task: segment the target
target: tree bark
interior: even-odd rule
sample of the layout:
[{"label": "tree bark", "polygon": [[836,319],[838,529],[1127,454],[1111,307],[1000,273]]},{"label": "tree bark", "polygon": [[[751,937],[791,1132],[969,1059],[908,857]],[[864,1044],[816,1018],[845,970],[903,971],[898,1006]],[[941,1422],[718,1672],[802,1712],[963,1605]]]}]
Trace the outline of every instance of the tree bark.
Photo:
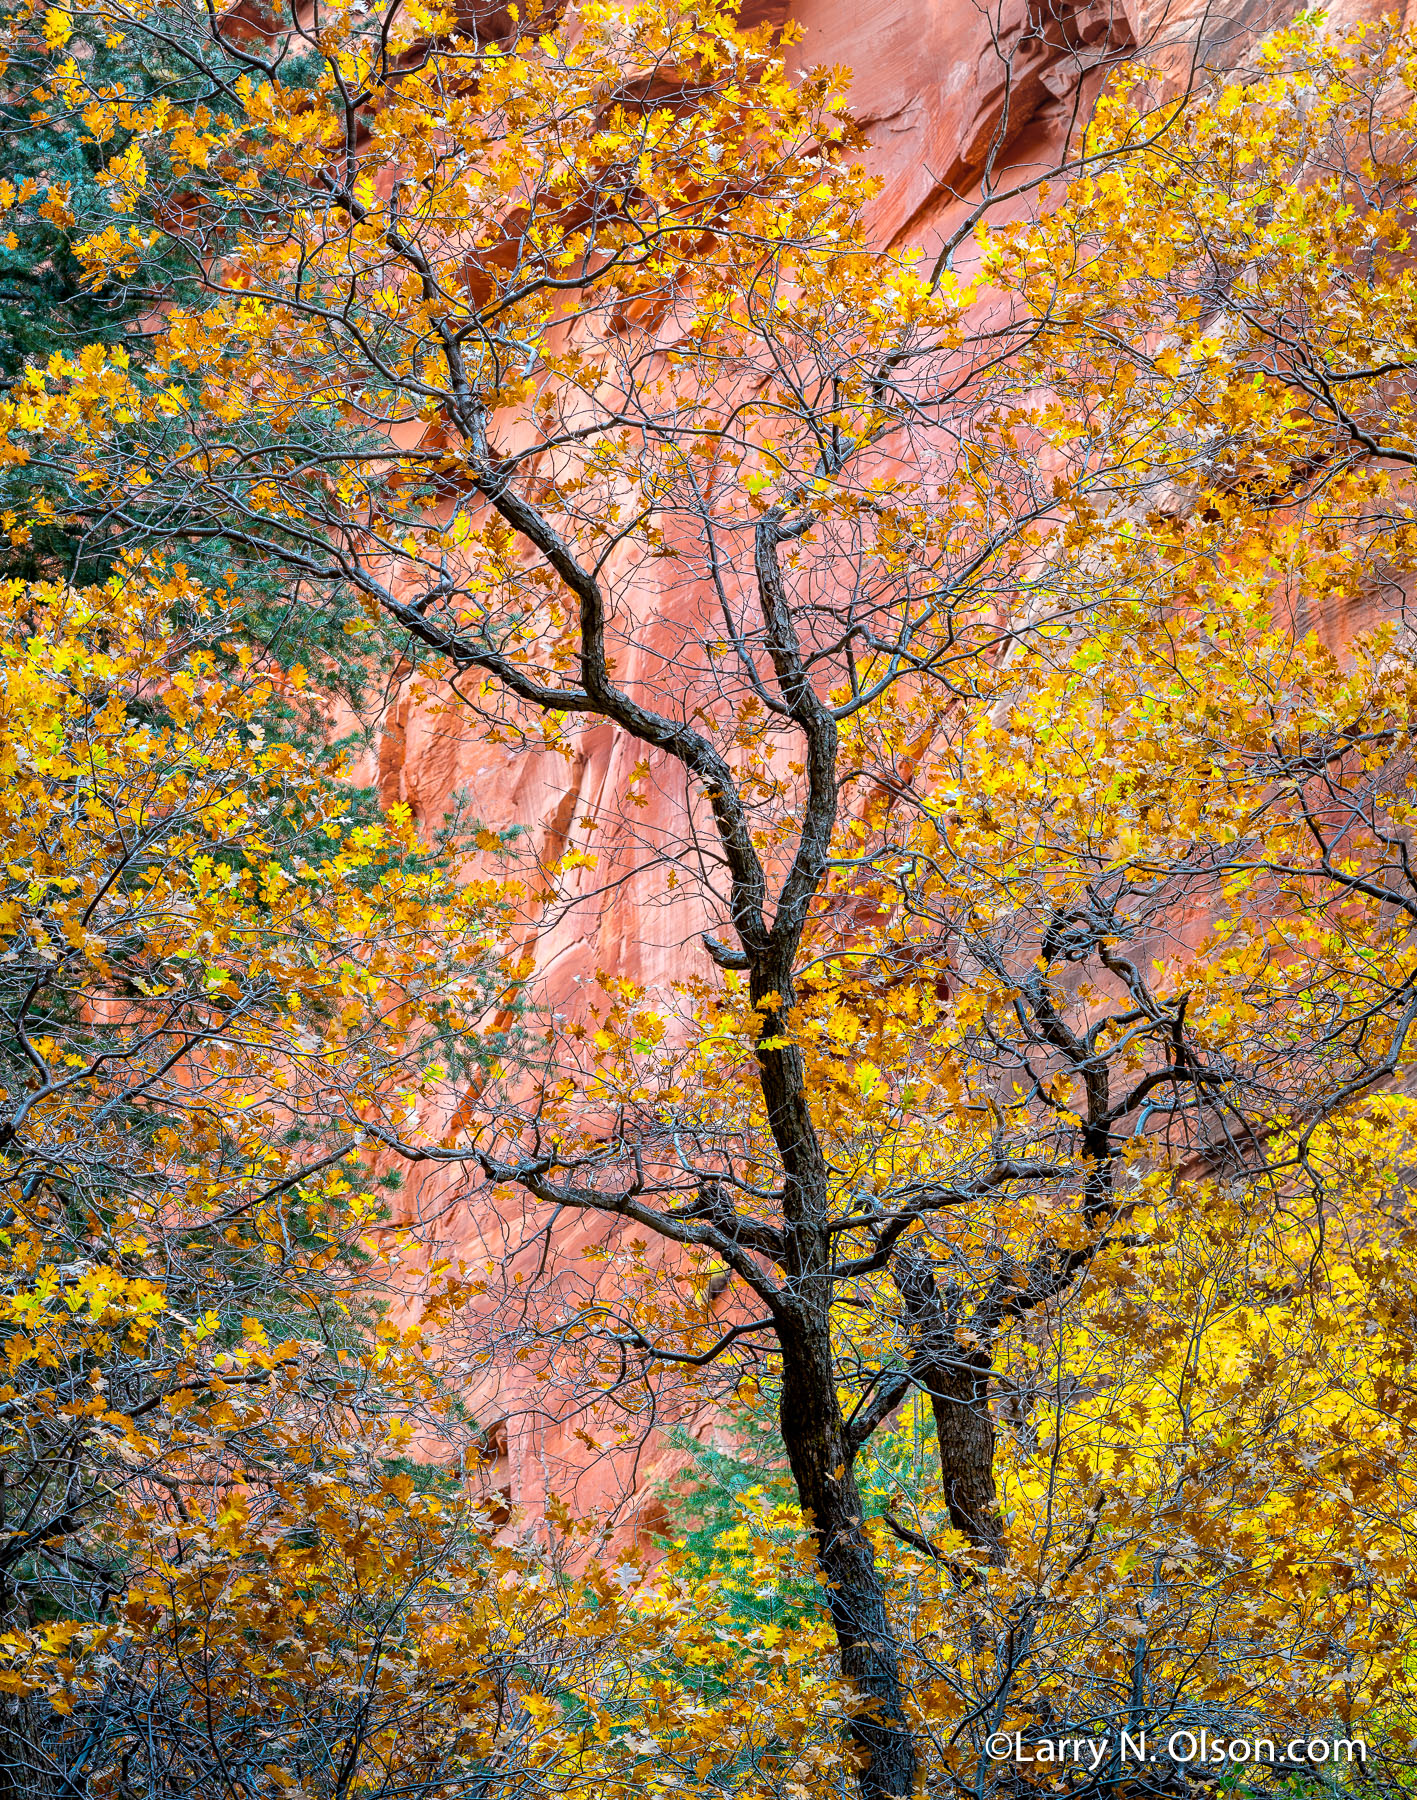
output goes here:
[{"label": "tree bark", "polygon": [[769,1124],[784,1167],[784,1284],[776,1330],[782,1358],[781,1432],[803,1512],[813,1534],[844,1673],[865,1705],[848,1729],[862,1759],[858,1777],[861,1800],[907,1800],[916,1788],[915,1742],[904,1712],[898,1649],[889,1620],[884,1586],[870,1539],[862,1528],[862,1504],[853,1469],[855,1447],[850,1444],[840,1404],[831,1340],[834,1246],[829,1227],[830,1176],[811,1115],[803,1054],[788,1036],[788,1017],[794,998],[791,967],[785,955],[775,966],[768,956],[756,961],[749,990],[764,1010],[757,1048],[760,1078]]},{"label": "tree bark", "polygon": [[884,1588],[870,1541],[862,1528],[862,1504],[846,1442],[826,1321],[800,1318],[779,1331],[782,1360],[781,1432],[804,1512],[815,1535],[818,1561],[839,1647],[842,1670],[868,1708],[851,1722],[850,1734],[863,1759],[858,1781],[862,1800],[907,1800],[915,1788],[916,1762],[914,1743],[903,1709],[898,1652],[887,1612]]},{"label": "tree bark", "polygon": [[939,1451],[942,1488],[952,1525],[995,1567],[1003,1562],[1003,1534],[994,1476],[995,1432],[990,1406],[991,1353],[987,1341],[960,1344],[926,1256],[908,1251],[900,1259],[898,1283],[915,1341],[911,1367],[916,1383],[930,1395]]},{"label": "tree bark", "polygon": [[989,1564],[996,1566],[1003,1562],[1002,1528],[993,1469],[995,1434],[989,1407],[989,1361],[980,1354],[932,1375],[929,1386],[941,1464],[942,1486],[952,1525],[984,1553]]},{"label": "tree bark", "polygon": [[[10,1696],[0,1699],[0,1800],[49,1800],[55,1789],[52,1769],[39,1747],[38,1708],[34,1699]],[[63,1783],[66,1794],[79,1792],[70,1782]]]}]

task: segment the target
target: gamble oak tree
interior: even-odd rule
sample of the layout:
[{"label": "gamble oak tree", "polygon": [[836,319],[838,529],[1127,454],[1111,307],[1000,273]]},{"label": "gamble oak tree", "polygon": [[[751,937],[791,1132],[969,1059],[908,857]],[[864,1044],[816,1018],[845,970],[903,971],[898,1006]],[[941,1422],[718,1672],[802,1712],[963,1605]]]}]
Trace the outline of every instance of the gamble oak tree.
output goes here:
[{"label": "gamble oak tree", "polygon": [[[1108,1537],[1108,1481],[1076,1464],[1060,1575],[999,1503],[1000,1408],[1037,1406],[1021,1366],[1054,1354],[1059,1421],[1095,1400],[1063,1342],[1111,1343],[1095,1287],[1133,1253],[1162,1294],[1166,1210],[1232,1196],[1250,1243],[1307,1200],[1319,1230],[1362,1186],[1322,1171],[1336,1117],[1375,1133],[1372,1166],[1399,1167],[1402,1111],[1363,1111],[1408,1065],[1412,1015],[1406,845],[1410,659],[1385,639],[1357,690],[1305,634],[1315,612],[1410,569],[1413,134],[1414,48],[1385,29],[1332,45],[1307,25],[1263,45],[1244,79],[1172,94],[1134,74],[1107,87],[1027,224],[990,226],[993,187],[931,256],[869,246],[869,197],[840,90],[824,75],[792,82],[764,34],[656,3],[549,16],[341,7],[256,21],[98,7],[105,28],[174,45],[226,106],[135,102],[91,83],[62,10],[45,16],[54,58],[36,103],[111,141],[115,223],[77,246],[99,279],[140,278],[148,245],[120,224],[135,209],[204,283],[203,305],[155,305],[140,355],[60,357],[30,371],[5,414],[7,452],[53,470],[83,531],[132,543],[220,542],[282,562],[301,606],[338,583],[403,634],[416,673],[496,745],[570,746],[589,722],[607,722],[644,748],[634,786],[680,772],[678,825],[645,834],[648,857],[700,896],[705,960],[674,1004],[608,979],[596,1027],[552,1028],[546,1055],[481,1082],[425,1156],[526,1200],[536,1230],[561,1211],[593,1214],[720,1263],[747,1298],[720,1319],[646,1281],[592,1296],[541,1338],[550,1376],[649,1404],[665,1372],[771,1370],[785,1449],[850,1689],[862,1794],[911,1793],[931,1715],[855,1471],[912,1393],[933,1410],[946,1544],[890,1514],[896,1536],[949,1577],[970,1701],[930,1766],[1012,1717],[1052,1600]],[[1079,1718],[1168,1716],[1133,1657],[1126,1685],[1076,1703]],[[1249,1295],[1258,1317],[1297,1278],[1287,1238]],[[148,195],[144,141],[162,137],[171,190]],[[414,1149],[395,1120],[372,1133],[399,1154]],[[325,414],[332,438],[282,428]],[[1365,1219],[1360,1255],[1387,1255]],[[575,843],[557,876],[595,857]]]}]

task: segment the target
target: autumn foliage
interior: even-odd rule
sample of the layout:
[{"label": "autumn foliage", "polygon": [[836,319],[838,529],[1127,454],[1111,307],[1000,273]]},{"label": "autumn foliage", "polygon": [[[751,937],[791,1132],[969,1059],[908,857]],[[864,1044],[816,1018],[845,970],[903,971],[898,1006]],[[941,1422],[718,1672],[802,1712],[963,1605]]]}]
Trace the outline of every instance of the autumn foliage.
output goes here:
[{"label": "autumn foliage", "polygon": [[[0,407],[8,570],[0,613],[5,1198],[0,1793],[123,1797],[728,1793],[765,1796],[1180,1792],[1176,1733],[1277,1743],[1270,1779],[1402,1791],[1411,1782],[1417,1465],[1411,1181],[1417,972],[1412,633],[1417,39],[1385,23],[1342,37],[1308,18],[1178,78],[1175,55],[1104,57],[1053,169],[1010,168],[1005,137],[913,248],[872,243],[873,182],[840,74],[789,75],[785,46],[706,4],[483,12],[395,6],[217,12],[98,3],[8,12],[6,106],[29,129],[83,145],[85,177],[0,185],[7,220],[88,335],[26,357]],[[368,697],[382,682],[494,756],[573,756],[594,729],[631,746],[611,809],[538,844],[530,820],[379,812],[339,740]],[[489,1370],[601,1455],[697,1419],[735,1474],[727,1511],[705,1511],[697,1439],[653,1551],[565,1508],[512,1517],[487,1490]],[[575,1007],[540,986],[529,923],[633,877],[684,921],[679,980],[652,990],[611,968]],[[1083,1736],[1108,1747],[1064,1776],[1045,1747]]]}]

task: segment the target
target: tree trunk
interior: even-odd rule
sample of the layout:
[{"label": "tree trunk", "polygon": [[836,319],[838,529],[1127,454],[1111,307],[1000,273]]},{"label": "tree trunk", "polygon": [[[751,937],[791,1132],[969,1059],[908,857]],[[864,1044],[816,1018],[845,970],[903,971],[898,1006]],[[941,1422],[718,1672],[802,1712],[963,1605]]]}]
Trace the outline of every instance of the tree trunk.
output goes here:
[{"label": "tree trunk", "polygon": [[862,1504],[846,1444],[826,1321],[798,1316],[797,1327],[780,1326],[783,1374],[780,1427],[804,1513],[815,1535],[818,1561],[839,1646],[842,1670],[869,1708],[850,1725],[851,1736],[863,1758],[858,1782],[862,1800],[908,1800],[915,1787],[916,1762],[913,1738],[903,1710],[898,1653],[888,1617],[884,1589],[872,1546],[862,1527]]},{"label": "tree trunk", "polygon": [[987,1344],[961,1344],[939,1292],[928,1259],[916,1252],[901,1256],[898,1281],[915,1341],[911,1368],[916,1381],[930,1395],[940,1457],[942,1488],[952,1525],[995,1567],[1003,1562],[1002,1528],[994,1476],[995,1430],[990,1408],[991,1355]]},{"label": "tree trunk", "polygon": [[[0,1698],[0,1800],[48,1800],[54,1792],[53,1771],[39,1745],[38,1706],[32,1698],[9,1696]],[[63,1783],[67,1792],[78,1793],[71,1783]]]},{"label": "tree trunk", "polygon": [[975,1353],[950,1367],[932,1372],[929,1388],[940,1455],[942,1486],[952,1525],[996,1566],[1003,1562],[1002,1528],[993,1469],[995,1434],[989,1407],[990,1364],[986,1355]]},{"label": "tree trunk", "polygon": [[862,1528],[862,1506],[840,1403],[831,1339],[834,1245],[827,1223],[831,1180],[811,1116],[802,1051],[787,1039],[787,1021],[794,999],[790,961],[756,965],[749,992],[764,1009],[758,1048],[760,1077],[768,1119],[784,1168],[784,1297],[775,1323],[782,1361],[781,1431],[803,1511],[813,1533],[844,1672],[867,1708],[848,1727],[860,1755],[858,1782],[861,1800],[908,1800],[915,1790],[916,1748],[903,1706],[898,1649],[890,1626],[884,1586],[869,1537]]}]

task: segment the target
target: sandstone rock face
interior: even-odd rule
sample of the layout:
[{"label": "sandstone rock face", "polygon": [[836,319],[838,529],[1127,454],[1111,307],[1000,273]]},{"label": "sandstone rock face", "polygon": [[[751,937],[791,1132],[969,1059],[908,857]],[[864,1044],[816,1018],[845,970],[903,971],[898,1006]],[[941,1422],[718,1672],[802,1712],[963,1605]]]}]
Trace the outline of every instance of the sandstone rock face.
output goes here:
[{"label": "sandstone rock face", "polygon": [[[867,224],[879,244],[913,242],[929,252],[969,205],[985,157],[1006,124],[1003,169],[1051,163],[1109,51],[1150,45],[1152,59],[1181,73],[1198,37],[1213,62],[1239,56],[1262,28],[1296,9],[1284,0],[1181,0],[1161,17],[1142,0],[1041,0],[1047,23],[1026,33],[1028,0],[797,0],[795,66],[844,65],[851,69],[853,106],[871,144],[870,165],[884,183]],[[581,731],[570,755],[493,748],[450,711],[421,706],[405,693],[394,696],[381,722],[375,775],[383,803],[406,802],[424,827],[436,827],[460,794],[492,829],[522,826],[525,857],[546,866],[572,848],[593,849],[598,867],[576,872],[571,904],[528,920],[524,935],[540,996],[571,1017],[583,1010],[583,989],[603,969],[661,991],[691,970],[711,968],[698,934],[715,922],[693,889],[669,890],[652,852],[656,839],[681,836],[688,816],[682,776],[653,754],[638,809],[623,804],[631,774],[644,751],[607,724]],[[619,1537],[649,1539],[665,1525],[664,1485],[684,1459],[663,1432],[619,1443],[613,1425],[593,1414],[559,1416],[542,1385],[516,1365],[468,1374],[470,1403],[487,1436],[487,1485],[529,1529],[555,1494],[580,1516],[596,1516]],[[500,1218],[446,1177],[434,1177],[402,1202],[409,1211],[443,1214],[445,1235],[470,1259],[531,1268],[541,1253],[525,1248],[519,1222]],[[643,649],[663,679],[682,651],[683,600],[647,584],[639,597]],[[573,1269],[601,1226],[556,1227],[556,1260]],[[1345,0],[1328,15],[1338,28],[1389,10],[1373,0]],[[700,1438],[717,1427],[690,1390],[680,1400],[681,1421]],[[744,22],[784,21],[785,0],[746,0]],[[1004,120],[1005,65],[1012,60],[1009,113]],[[624,677],[652,679],[649,665]]]}]

